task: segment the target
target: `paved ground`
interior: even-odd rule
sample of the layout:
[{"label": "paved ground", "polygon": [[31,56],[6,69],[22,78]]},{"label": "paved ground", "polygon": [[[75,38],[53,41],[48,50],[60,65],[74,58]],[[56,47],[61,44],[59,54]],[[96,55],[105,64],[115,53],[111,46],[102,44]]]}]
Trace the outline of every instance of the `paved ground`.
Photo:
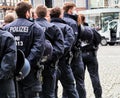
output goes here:
[{"label": "paved ground", "polygon": [[[101,46],[98,52],[98,57],[99,67],[99,71],[101,83],[103,90],[103,98],[120,98],[120,46]],[[87,98],[95,98],[94,96],[92,87],[91,82],[87,71],[86,73],[86,77],[85,82],[87,94]],[[61,85],[59,85],[59,98],[61,98],[61,95],[62,89]]]}]

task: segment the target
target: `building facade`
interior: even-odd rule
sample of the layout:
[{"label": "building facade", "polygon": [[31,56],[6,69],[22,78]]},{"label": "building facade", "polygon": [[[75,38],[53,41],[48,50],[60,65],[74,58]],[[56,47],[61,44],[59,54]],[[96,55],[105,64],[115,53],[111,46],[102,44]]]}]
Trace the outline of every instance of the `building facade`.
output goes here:
[{"label": "building facade", "polygon": [[[39,4],[46,4],[44,5],[50,4],[50,6],[55,7],[56,6],[60,7],[63,6],[64,2],[72,2],[76,3],[77,7],[84,9],[86,8],[86,1],[88,0],[84,1],[86,0],[33,0],[29,1],[34,3],[33,4],[34,7],[38,5]],[[48,5],[48,7],[49,7],[49,6]]]},{"label": "building facade", "polygon": [[0,19],[3,19],[4,15],[5,15],[7,10],[13,10],[15,5],[16,5],[17,2],[21,1],[25,1],[31,3],[33,6],[34,9],[38,4],[43,4],[47,6],[48,8],[55,7],[55,6],[62,7],[65,1],[66,2],[74,2],[76,5],[78,9],[78,10],[93,9],[99,8],[110,7],[120,7],[120,0],[0,0]]},{"label": "building facade", "polygon": [[34,3],[33,4],[34,8],[37,4],[44,4],[48,6],[48,8],[50,4],[50,7],[59,6],[59,7],[63,6],[64,2],[72,2],[76,3],[76,6],[81,9],[92,9],[97,8],[112,7],[119,6],[120,2],[120,0],[31,0],[29,1]]},{"label": "building facade", "polygon": [[99,8],[112,7],[120,7],[120,0],[90,0],[89,4],[89,8]]}]

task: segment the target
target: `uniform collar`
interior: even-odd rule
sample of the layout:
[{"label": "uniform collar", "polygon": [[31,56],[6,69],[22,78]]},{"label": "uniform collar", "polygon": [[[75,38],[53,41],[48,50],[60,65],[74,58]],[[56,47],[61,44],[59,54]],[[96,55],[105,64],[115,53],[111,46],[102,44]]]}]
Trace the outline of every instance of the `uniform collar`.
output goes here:
[{"label": "uniform collar", "polygon": [[48,21],[44,18],[37,18],[36,21]]},{"label": "uniform collar", "polygon": [[76,21],[77,21],[78,15],[73,15],[66,13],[64,13],[64,17],[67,17],[72,19]]},{"label": "uniform collar", "polygon": [[52,17],[51,22],[57,22],[67,24],[63,19],[59,18],[53,18]]}]

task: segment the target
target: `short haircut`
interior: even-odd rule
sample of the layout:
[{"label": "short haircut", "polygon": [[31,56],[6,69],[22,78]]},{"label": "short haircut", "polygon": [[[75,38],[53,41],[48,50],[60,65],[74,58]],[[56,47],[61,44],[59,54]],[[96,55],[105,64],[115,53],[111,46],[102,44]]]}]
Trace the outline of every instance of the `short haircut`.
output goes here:
[{"label": "short haircut", "polygon": [[39,18],[43,18],[46,17],[47,13],[47,7],[44,5],[38,5],[36,8],[35,12]]},{"label": "short haircut", "polygon": [[66,11],[66,13],[70,10],[68,9],[72,9],[72,8],[77,6],[73,3],[71,2],[68,2],[64,3],[63,9],[65,13]]},{"label": "short haircut", "polygon": [[50,17],[53,18],[59,18],[59,17],[61,14],[61,9],[58,7],[54,7],[56,8],[52,8],[50,12]]},{"label": "short haircut", "polygon": [[4,18],[4,23],[12,23],[10,22],[14,21],[15,18],[12,13],[8,13]]},{"label": "short haircut", "polygon": [[22,2],[24,1],[20,2],[19,2],[16,7],[15,10],[16,13],[19,18],[26,18],[26,12],[27,12],[28,10],[29,12],[32,7],[32,5],[26,2]]}]

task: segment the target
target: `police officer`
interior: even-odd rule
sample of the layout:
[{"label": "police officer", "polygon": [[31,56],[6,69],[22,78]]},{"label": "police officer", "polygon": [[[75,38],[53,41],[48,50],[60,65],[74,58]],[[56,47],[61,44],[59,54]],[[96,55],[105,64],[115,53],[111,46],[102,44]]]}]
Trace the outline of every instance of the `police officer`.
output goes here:
[{"label": "police officer", "polygon": [[[75,87],[74,78],[71,67],[70,68],[70,64],[69,60],[71,59],[72,55],[70,55],[71,53],[71,48],[73,44],[74,40],[74,34],[72,28],[68,25],[66,23],[62,18],[62,12],[60,8],[58,7],[53,8],[50,12],[51,20],[52,24],[53,23],[61,29],[64,36],[64,54],[59,61],[58,66],[57,79],[59,79],[64,89],[65,89],[68,96],[68,98],[79,98],[77,91]],[[57,89],[56,92],[56,98],[58,98],[57,95]]]},{"label": "police officer", "polygon": [[[75,12],[76,5],[73,3],[68,2],[66,3],[65,3],[63,7],[64,13],[64,18],[63,18],[66,22],[66,23],[72,27],[74,33],[75,39],[74,46],[72,48],[73,58],[71,63],[71,67],[75,78],[77,91],[78,91],[79,95],[80,98],[84,98],[82,97],[85,96],[85,91],[83,77],[84,79],[84,67],[82,59],[81,48],[80,50],[81,45],[81,41],[79,37],[78,36],[78,31],[77,18],[76,11]],[[65,98],[65,93],[63,93],[64,97],[62,98]]]},{"label": "police officer", "polygon": [[38,18],[37,17],[36,22],[44,28],[46,39],[48,39],[51,43],[53,47],[53,52],[51,58],[45,62],[44,63],[43,79],[43,97],[46,98],[55,98],[55,92],[56,76],[56,66],[60,57],[61,57],[64,51],[64,43],[63,36],[61,31],[58,27],[53,24],[48,22],[45,18],[47,14],[47,7],[43,5],[38,5],[35,11],[36,14]]},{"label": "police officer", "polygon": [[[88,72],[89,72],[92,83],[93,88],[94,90],[95,98],[102,98],[102,90],[99,78],[98,68],[98,64],[97,55],[98,45],[95,44],[96,39],[95,41],[94,38],[94,33],[96,32],[93,32],[93,40],[89,41],[83,40],[82,43],[83,43],[82,50],[82,54],[84,65],[85,69],[84,67],[84,73],[86,69],[87,66]],[[89,29],[93,30],[93,28],[91,28],[88,26],[89,25],[85,23],[85,16],[83,15],[79,15],[79,16],[81,19],[81,24],[84,25],[85,28],[89,28]],[[88,31],[86,30],[84,33],[85,33]],[[89,39],[88,37],[87,39]]]},{"label": "police officer", "polygon": [[25,2],[19,2],[16,7],[15,10],[16,13],[18,17],[18,19],[17,19],[11,23],[5,26],[4,29],[5,29],[11,32],[15,37],[16,42],[17,46],[17,48],[22,50],[24,52],[25,56],[28,60],[29,61],[31,66],[31,70],[28,76],[23,79],[24,80],[19,81],[18,86],[19,84],[19,92],[20,98],[40,98],[40,93],[42,88],[41,87],[41,83],[39,78],[39,74],[40,68],[39,64],[37,64],[40,59],[42,58],[44,52],[45,44],[44,46],[45,40],[45,38],[44,33],[41,27],[37,24],[30,21],[29,20],[31,16],[31,14],[30,10],[32,6],[29,4]]},{"label": "police officer", "polygon": [[[93,40],[93,36],[94,36],[92,28],[89,26],[88,27],[88,23],[85,22],[85,18],[84,19],[82,14],[78,15],[78,20],[77,18],[78,23],[78,27],[79,37],[81,40],[81,42],[85,41],[83,42],[87,42],[83,44],[84,43],[82,43],[81,44],[81,46],[84,45],[84,44],[89,43]],[[82,21],[83,19],[84,21]]]},{"label": "police officer", "polygon": [[4,31],[0,29],[0,89],[1,87],[0,94],[0,98],[16,98],[15,92],[14,77],[14,73],[16,65],[17,51],[14,37],[8,32],[6,31]]}]

